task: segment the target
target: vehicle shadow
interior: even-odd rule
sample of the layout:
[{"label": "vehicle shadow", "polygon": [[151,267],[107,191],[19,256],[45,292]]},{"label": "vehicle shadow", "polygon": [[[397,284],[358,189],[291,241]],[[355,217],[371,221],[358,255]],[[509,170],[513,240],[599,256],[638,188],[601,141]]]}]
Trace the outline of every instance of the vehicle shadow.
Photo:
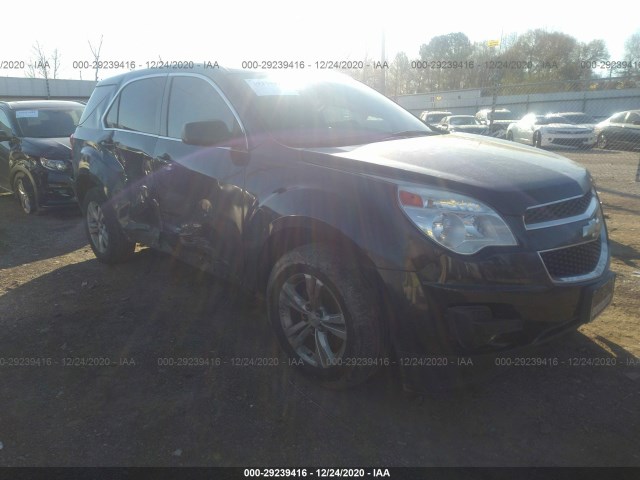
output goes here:
[{"label": "vehicle shadow", "polygon": [[83,228],[79,209],[73,206],[57,209],[52,209],[37,215],[25,215],[13,195],[2,195],[0,199],[0,269],[5,269],[67,254],[87,245],[85,234]]},{"label": "vehicle shadow", "polygon": [[[12,414],[3,419],[3,462],[10,465],[263,466],[393,466],[640,465],[634,438],[638,430],[638,358],[608,338],[596,342],[578,331],[537,349],[537,358],[557,360],[540,366],[502,365],[492,379],[423,397],[402,394],[397,367],[388,367],[368,383],[348,391],[329,390],[299,373],[281,354],[260,303],[233,287],[165,256],[143,249],[130,263],[108,267],[94,260],[81,261],[50,271],[0,296],[0,347],[4,360],[0,410]],[[14,359],[23,366],[8,367],[6,359]]]},{"label": "vehicle shadow", "polygon": [[[598,191],[600,191],[616,195],[617,196],[623,197],[627,198],[640,199],[640,195],[623,192],[617,190],[606,188],[605,188],[598,186]],[[608,206],[607,206],[607,208],[612,208]]]},{"label": "vehicle shadow", "polygon": [[640,252],[632,246],[625,245],[618,242],[610,239],[609,241],[611,249],[611,255],[627,265],[628,266],[634,268],[640,268],[636,261],[640,260]]}]

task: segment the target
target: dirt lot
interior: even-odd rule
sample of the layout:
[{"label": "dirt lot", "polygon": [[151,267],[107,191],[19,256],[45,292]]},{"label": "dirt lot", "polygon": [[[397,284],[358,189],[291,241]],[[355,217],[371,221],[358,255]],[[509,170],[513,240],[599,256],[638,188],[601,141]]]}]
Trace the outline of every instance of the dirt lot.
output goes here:
[{"label": "dirt lot", "polygon": [[[403,394],[393,367],[366,385],[348,392],[325,391],[301,376],[280,357],[260,303],[223,284],[167,257],[142,249],[129,264],[110,267],[97,263],[85,240],[79,215],[76,210],[26,217],[12,196],[0,197],[0,466],[136,465],[141,466],[219,465],[224,466],[493,466],[640,466],[637,438],[640,427],[640,185],[635,182],[640,153],[598,151],[562,153],[588,166],[596,179],[605,206],[613,249],[613,268],[618,274],[614,303],[595,322],[543,348],[540,357],[557,357],[561,363],[554,367],[503,367],[498,376],[479,384],[423,398]],[[280,358],[279,367],[236,366],[237,358]],[[182,358],[211,359],[208,366],[171,366],[166,363]],[[66,365],[75,358],[111,365]],[[574,358],[610,364],[572,366]]]}]

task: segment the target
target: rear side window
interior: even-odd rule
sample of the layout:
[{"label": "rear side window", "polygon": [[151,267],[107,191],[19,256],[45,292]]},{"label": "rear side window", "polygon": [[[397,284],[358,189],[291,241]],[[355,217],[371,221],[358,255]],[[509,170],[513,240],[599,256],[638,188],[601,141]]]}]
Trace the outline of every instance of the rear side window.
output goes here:
[{"label": "rear side window", "polygon": [[95,88],[86,106],[79,123],[82,126],[90,128],[100,128],[100,120],[106,109],[116,89],[116,85],[103,85]]},{"label": "rear side window", "polygon": [[167,122],[167,136],[178,139],[182,138],[182,129],[186,123],[211,120],[218,120],[224,122],[231,133],[236,136],[242,132],[231,110],[224,100],[211,84],[200,78],[188,76],[177,76],[172,79]]},{"label": "rear side window", "polygon": [[134,81],[123,88],[118,98],[111,107],[106,119],[108,127],[144,133],[159,134],[159,128],[165,80],[166,76],[141,79]]}]

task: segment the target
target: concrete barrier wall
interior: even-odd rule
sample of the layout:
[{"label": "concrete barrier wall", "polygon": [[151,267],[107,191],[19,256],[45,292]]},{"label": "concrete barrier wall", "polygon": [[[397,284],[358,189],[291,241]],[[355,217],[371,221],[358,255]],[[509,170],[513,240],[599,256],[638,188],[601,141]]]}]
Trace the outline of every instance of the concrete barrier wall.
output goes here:
[{"label": "concrete barrier wall", "polygon": [[[539,93],[531,94],[498,94],[496,103],[497,107],[507,108],[519,116],[532,112],[542,114],[553,112],[572,111],[581,111],[596,117],[608,117],[619,111],[634,109],[640,109],[640,88],[630,88],[629,89],[574,92]],[[425,110],[448,110],[455,114],[475,114],[479,109],[491,107],[493,96],[481,96],[481,89],[468,91],[464,94],[458,91],[399,96],[396,101],[402,106],[416,115]],[[504,91],[511,87],[503,87]]]},{"label": "concrete barrier wall", "polygon": [[15,100],[45,99],[49,96],[52,99],[59,99],[88,100],[95,86],[96,81],[83,80],[49,79],[49,93],[47,93],[47,80],[40,78],[30,78],[0,77],[0,100],[6,101]]}]

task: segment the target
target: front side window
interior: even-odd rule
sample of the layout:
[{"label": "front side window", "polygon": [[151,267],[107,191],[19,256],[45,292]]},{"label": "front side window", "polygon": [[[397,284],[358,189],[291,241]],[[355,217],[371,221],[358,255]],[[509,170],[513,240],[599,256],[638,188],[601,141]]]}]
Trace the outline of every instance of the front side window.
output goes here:
[{"label": "front side window", "polygon": [[627,113],[628,112],[620,112],[622,113],[615,114],[615,115],[611,117],[610,122],[611,123],[622,123]]},{"label": "front side window", "polygon": [[132,82],[125,86],[111,107],[106,118],[107,127],[116,128],[137,132],[153,134],[158,134],[165,80],[165,76],[140,79]]},{"label": "front side window", "polygon": [[232,136],[237,136],[241,134],[241,129],[231,110],[219,93],[215,90],[213,86],[203,79],[197,77],[187,76],[182,77],[178,76],[172,79],[167,122],[167,136],[174,138],[182,138],[182,129],[186,123],[217,120],[224,122]]},{"label": "front side window", "polygon": [[637,123],[635,123],[640,121],[640,116],[638,113],[632,112],[628,114],[628,116],[625,123],[635,125],[633,124],[637,125]]}]

